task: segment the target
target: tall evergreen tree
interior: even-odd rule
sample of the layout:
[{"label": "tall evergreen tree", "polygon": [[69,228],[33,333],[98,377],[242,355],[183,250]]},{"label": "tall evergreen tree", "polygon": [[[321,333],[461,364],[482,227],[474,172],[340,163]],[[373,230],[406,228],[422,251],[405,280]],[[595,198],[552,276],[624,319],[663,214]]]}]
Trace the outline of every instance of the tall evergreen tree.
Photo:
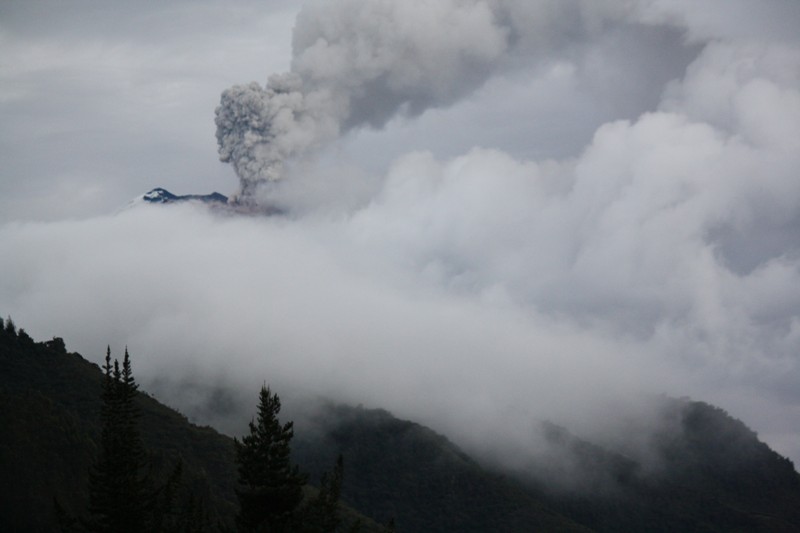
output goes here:
[{"label": "tall evergreen tree", "polygon": [[138,423],[141,413],[136,402],[138,387],[133,375],[129,353],[126,347],[122,365],[115,359],[112,364],[109,346],[105,359],[101,401],[101,431],[97,457],[89,473],[89,503],[87,516],[78,518],[63,508],[56,497],[54,504],[56,516],[63,533],[112,533],[154,532],[167,533],[200,533],[210,528],[210,520],[203,501],[190,492],[184,491],[182,486],[183,464],[179,459],[162,484],[153,482],[150,458],[139,432]]},{"label": "tall evergreen tree", "polygon": [[145,530],[154,495],[146,470],[146,454],[138,429],[139,412],[135,400],[138,387],[133,377],[128,350],[126,349],[121,370],[117,360],[112,365],[109,346],[105,359],[101,417],[102,427],[97,461],[90,474],[90,487],[89,518],[84,522],[88,531],[99,532],[131,533]]},{"label": "tall evergreen tree", "polygon": [[17,332],[16,330],[16,326],[11,317],[12,316],[8,316],[3,325],[3,330],[7,333],[13,336],[15,336]]},{"label": "tall evergreen tree", "polygon": [[281,407],[280,398],[264,385],[260,391],[257,418],[249,424],[249,433],[240,440],[234,440],[239,477],[239,487],[236,492],[240,505],[240,511],[237,517],[237,526],[244,531],[282,533],[295,530],[298,509],[303,499],[303,487],[307,479],[290,460],[290,442],[293,436],[293,421],[281,424],[278,417]]}]

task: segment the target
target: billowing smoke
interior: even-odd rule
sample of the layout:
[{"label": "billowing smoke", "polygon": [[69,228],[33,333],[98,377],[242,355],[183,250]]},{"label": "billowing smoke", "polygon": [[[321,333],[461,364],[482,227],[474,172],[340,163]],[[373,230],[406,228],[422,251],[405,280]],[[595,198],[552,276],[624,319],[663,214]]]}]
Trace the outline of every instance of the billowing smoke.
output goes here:
[{"label": "billowing smoke", "polygon": [[221,161],[232,163],[241,182],[240,199],[244,201],[251,198],[259,184],[278,180],[282,177],[284,163],[293,156],[300,154],[335,136],[339,130],[339,121],[331,112],[334,107],[327,101],[331,96],[322,90],[309,93],[303,92],[303,81],[295,73],[281,76],[273,76],[266,89],[255,83],[244,86],[236,86],[223,92],[220,106],[216,113],[217,136]]},{"label": "billowing smoke", "polygon": [[310,4],[299,15],[294,35],[294,57],[291,73],[271,77],[265,89],[256,83],[230,88],[223,93],[216,119],[220,159],[232,163],[241,181],[241,195],[246,197],[254,193],[257,185],[281,179],[285,162],[333,138],[341,131],[365,124],[380,127],[401,109],[410,114],[418,114],[429,106],[451,101],[483,80],[507,47],[507,29],[496,24],[492,10],[483,2],[462,2],[453,0],[431,3],[356,0],[352,1]]},{"label": "billowing smoke", "polygon": [[434,2],[397,2],[393,0],[340,0],[332,2],[311,1],[299,14],[294,32],[292,72],[271,76],[265,88],[255,82],[226,89],[215,113],[220,160],[232,163],[241,182],[239,197],[252,199],[260,185],[280,180],[285,175],[285,164],[316,149],[341,133],[363,126],[380,128],[395,116],[416,116],[433,107],[447,106],[473,92],[495,73],[530,63],[546,53],[551,55],[620,21],[632,11],[624,3],[575,0],[564,2],[522,2],[515,0],[441,0]]}]

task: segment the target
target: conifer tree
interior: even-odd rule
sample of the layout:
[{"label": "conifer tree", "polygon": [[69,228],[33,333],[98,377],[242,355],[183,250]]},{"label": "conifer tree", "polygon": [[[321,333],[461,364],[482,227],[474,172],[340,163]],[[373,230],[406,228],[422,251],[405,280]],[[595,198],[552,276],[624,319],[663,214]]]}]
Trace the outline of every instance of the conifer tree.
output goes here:
[{"label": "conifer tree", "polygon": [[[153,482],[150,458],[145,448],[138,429],[138,423],[141,413],[136,402],[138,387],[133,375],[129,352],[126,348],[122,366],[116,359],[112,364],[109,346],[106,353],[101,398],[101,431],[97,457],[89,473],[89,503],[87,516],[76,517],[61,505],[58,498],[54,498],[54,511],[62,533],[94,532],[111,533],[155,532],[168,533],[202,533],[210,528],[211,521],[202,499],[182,487],[183,464],[180,458],[162,484]],[[54,339],[54,346],[64,345],[62,339]]]},{"label": "conifer tree", "polygon": [[12,336],[16,336],[16,326],[11,317],[9,316],[8,316],[3,326],[4,331]]},{"label": "conifer tree", "polygon": [[89,518],[84,521],[87,529],[94,532],[132,533],[145,530],[154,495],[146,471],[146,455],[138,429],[139,412],[135,402],[138,387],[133,377],[129,355],[126,348],[121,370],[117,360],[111,365],[110,346],[105,357],[101,415],[102,427],[97,461],[90,474],[90,487]]},{"label": "conifer tree", "polygon": [[281,406],[279,397],[264,385],[260,391],[257,418],[249,424],[249,433],[240,440],[234,440],[239,477],[239,487],[236,492],[240,504],[237,525],[241,530],[275,533],[295,531],[298,510],[303,498],[303,487],[307,479],[290,460],[290,442],[293,436],[293,425],[291,421],[282,425],[278,418]]}]

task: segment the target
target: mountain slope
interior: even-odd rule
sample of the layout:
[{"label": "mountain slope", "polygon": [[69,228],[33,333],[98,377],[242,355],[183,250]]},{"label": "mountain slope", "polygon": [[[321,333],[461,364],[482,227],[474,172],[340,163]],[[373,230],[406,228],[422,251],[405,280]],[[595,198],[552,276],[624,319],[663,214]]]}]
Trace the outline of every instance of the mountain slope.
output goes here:
[{"label": "mountain slope", "polygon": [[[52,531],[56,529],[54,498],[75,516],[87,506],[88,473],[95,457],[100,429],[100,395],[103,376],[99,367],[74,353],[68,353],[61,338],[37,344],[22,330],[16,332],[0,326],[0,425],[3,429],[0,433],[0,531]],[[151,451],[155,475],[163,479],[180,457],[183,464],[183,482],[193,495],[203,500],[211,524],[232,524],[237,507],[234,489],[237,477],[232,439],[208,427],[199,427],[188,422],[185,417],[143,393],[137,397],[141,410],[140,431],[146,448]],[[342,510],[347,522],[362,521],[362,533],[376,533],[383,530],[370,519],[347,508]]]},{"label": "mountain slope", "polygon": [[297,460],[312,472],[321,472],[337,452],[344,456],[347,475],[344,481],[342,496],[348,503],[381,521],[394,517],[399,531],[422,532],[520,532],[529,531],[572,532],[591,531],[543,505],[539,499],[519,484],[500,475],[488,472],[444,437],[427,428],[412,422],[397,419],[386,411],[328,405],[320,408],[312,424],[316,431],[299,434],[294,449]]},{"label": "mountain slope", "polygon": [[[85,509],[88,471],[94,457],[100,426],[99,414],[102,373],[98,367],[74,353],[67,353],[61,338],[37,344],[21,330],[18,336],[4,330],[0,335],[0,401],[3,405],[0,423],[7,429],[0,440],[0,493],[3,503],[0,512],[0,524],[31,520],[29,526],[20,530],[53,530],[52,501],[56,497],[69,509]],[[212,518],[229,522],[235,510],[233,489],[236,477],[231,439],[211,429],[191,425],[183,416],[141,393],[138,398],[142,412],[141,433],[146,446],[153,452],[153,462],[157,472],[164,476],[179,457],[183,461],[185,482],[198,495],[204,498]],[[26,479],[25,487],[20,486],[19,479]]]},{"label": "mountain slope", "polygon": [[[383,523],[393,517],[400,532],[654,531],[709,532],[725,531],[800,532],[800,479],[791,462],[772,451],[746,426],[719,409],[704,403],[665,398],[656,419],[646,423],[661,429],[650,435],[658,469],[626,450],[587,442],[552,424],[544,425],[544,435],[560,458],[566,457],[586,482],[578,489],[563,489],[563,468],[547,457],[515,471],[496,471],[474,460],[441,435],[412,422],[397,419],[386,411],[328,405],[317,410],[305,429],[298,423],[292,457],[315,479],[342,453],[345,467],[342,501]],[[68,353],[61,338],[37,344],[21,330],[0,327],[0,484],[0,531],[53,531],[53,497],[72,510],[85,508],[87,475],[95,454],[99,425],[101,370],[75,353]],[[180,414],[141,393],[141,432],[146,445],[153,453],[156,472],[166,473],[179,457],[184,461],[186,485],[204,499],[212,520],[230,524],[235,511],[233,441],[210,428],[192,425]],[[364,533],[379,531],[375,523],[364,517]],[[630,433],[644,431],[631,425]]]},{"label": "mountain slope", "polygon": [[702,402],[662,398],[656,419],[647,421],[648,426],[661,428],[654,432],[632,425],[629,429],[630,435],[642,434],[648,436],[649,443],[647,461],[628,450],[603,447],[583,440],[556,426],[548,425],[545,430],[551,446],[563,458],[585,472],[584,485],[573,490],[551,490],[558,482],[559,471],[537,463],[514,474],[518,479],[559,512],[598,531],[699,532],[743,531],[756,532],[800,532],[800,479],[791,461],[779,455],[758,439],[754,432],[719,408]]},{"label": "mountain slope", "polygon": [[[637,427],[629,428],[652,438],[651,465],[632,454],[588,442],[551,423],[542,426],[554,454],[540,456],[525,469],[494,471],[470,458],[443,437],[422,426],[395,418],[385,411],[327,405],[320,409],[311,425],[316,431],[300,435],[296,447],[297,459],[312,472],[325,468],[336,449],[344,455],[349,472],[342,498],[376,518],[395,517],[401,531],[573,531],[582,529],[603,532],[796,532],[800,531],[800,479],[792,463],[758,440],[754,432],[718,408],[699,402],[663,398],[657,419],[643,422],[662,429],[652,435]],[[578,477],[580,482],[565,483],[565,477]],[[569,472],[561,467],[570,464]]]},{"label": "mountain slope", "polygon": [[[334,464],[337,451],[345,451],[344,504],[371,503],[362,513],[384,523],[393,518],[398,521],[398,531],[453,531],[450,524],[463,531],[529,531],[531,525],[542,525],[547,531],[589,531],[547,510],[516,485],[486,472],[444,438],[419,425],[397,419],[383,411],[371,411],[347,421],[341,415],[330,419],[331,438],[316,442],[313,449],[308,448],[309,439],[298,434],[293,445],[293,458],[316,479]],[[22,330],[16,332],[0,327],[0,423],[4,429],[0,438],[0,531],[52,531],[55,527],[54,498],[72,512],[86,508],[88,473],[97,449],[102,375],[100,368],[74,353],[68,353],[61,338],[36,343]],[[183,416],[143,393],[138,398],[142,412],[141,433],[146,446],[152,452],[156,469],[165,475],[178,458],[183,459],[185,483],[206,502],[212,521],[231,524],[236,507],[234,489],[236,476],[231,439],[210,429],[191,425]],[[373,520],[345,508],[346,523],[361,520],[363,533],[382,531]],[[366,443],[357,454],[332,442]],[[372,500],[350,495],[354,487],[365,487]],[[382,447],[403,452],[392,456],[382,456],[372,453]],[[340,407],[340,413],[351,413],[350,408]],[[382,470],[383,476],[369,475]],[[469,490],[454,490],[461,485]]]}]

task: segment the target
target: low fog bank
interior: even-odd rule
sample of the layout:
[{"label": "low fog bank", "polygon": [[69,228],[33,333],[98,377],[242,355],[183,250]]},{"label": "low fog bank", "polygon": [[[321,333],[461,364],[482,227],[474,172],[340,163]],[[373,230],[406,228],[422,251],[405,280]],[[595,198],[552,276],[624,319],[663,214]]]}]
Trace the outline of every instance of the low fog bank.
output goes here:
[{"label": "low fog bank", "polygon": [[[111,216],[72,222],[12,224],[0,228],[0,242],[6,252],[0,260],[0,300],[7,311],[35,337],[64,336],[68,346],[98,363],[108,343],[117,351],[128,345],[142,386],[200,423],[210,423],[229,433],[239,434],[255,408],[258,389],[265,381],[284,398],[288,416],[302,413],[302,399],[323,397],[350,404],[384,408],[439,430],[473,453],[508,455],[529,448],[539,420],[551,420],[586,438],[599,437],[615,426],[615,418],[642,409],[641,394],[688,395],[719,404],[754,427],[775,449],[796,459],[797,416],[791,386],[795,363],[789,348],[797,343],[796,334],[742,315],[769,309],[791,321],[786,302],[759,301],[747,287],[775,281],[758,270],[743,278],[727,276],[725,291],[673,291],[674,313],[654,297],[649,307],[635,284],[608,294],[604,289],[623,269],[636,267],[623,257],[610,270],[594,267],[593,284],[576,286],[567,269],[561,279],[536,274],[558,258],[521,249],[513,231],[521,214],[508,205],[494,220],[456,200],[447,217],[435,222],[441,207],[427,209],[419,196],[416,207],[393,211],[377,202],[346,217],[247,217],[213,214],[195,205],[141,206]],[[707,279],[711,267],[722,269],[722,258],[708,253],[691,269],[664,273],[674,284],[692,287]],[[475,181],[464,178],[453,184],[462,199],[470,193],[482,197]],[[376,223],[376,212],[392,213],[393,225]],[[408,174],[405,196],[419,192]],[[678,312],[697,308],[692,321]],[[782,257],[776,266],[795,268]],[[442,249],[443,242],[464,247]]]}]

